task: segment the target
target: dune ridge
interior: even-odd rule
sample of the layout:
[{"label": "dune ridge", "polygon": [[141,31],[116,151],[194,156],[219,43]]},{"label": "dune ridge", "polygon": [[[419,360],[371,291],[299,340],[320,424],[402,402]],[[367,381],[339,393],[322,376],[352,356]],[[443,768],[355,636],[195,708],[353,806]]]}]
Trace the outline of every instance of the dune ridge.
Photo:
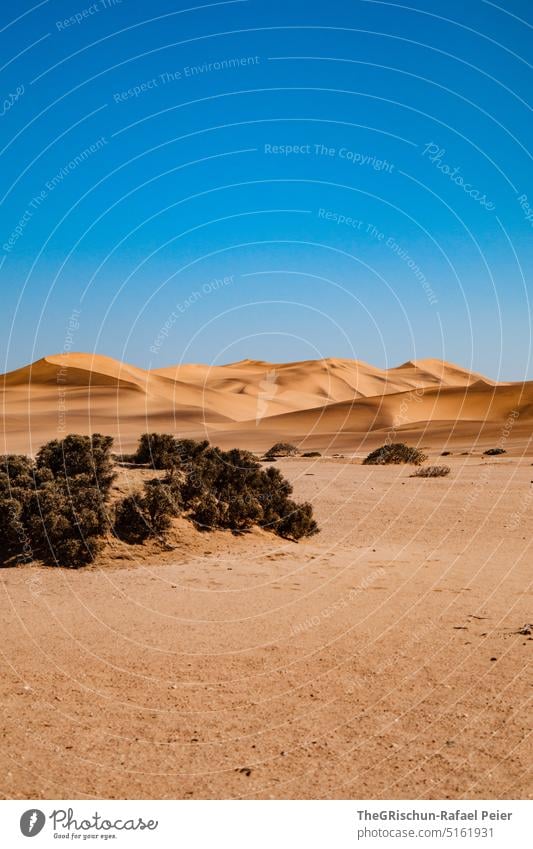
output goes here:
[{"label": "dune ridge", "polygon": [[464,438],[484,436],[493,440],[513,410],[513,433],[526,437],[533,419],[533,382],[499,383],[470,370],[439,359],[410,360],[385,370],[359,360],[336,358],[279,363],[248,359],[222,365],[182,364],[146,370],[106,356],[79,352],[47,356],[1,376],[3,451],[35,451],[40,444],[65,432],[105,431],[115,436],[120,450],[128,450],[145,429],[169,430],[186,435],[205,436],[223,445],[234,444],[262,450],[278,436],[321,449],[335,444],[356,449],[361,441],[383,438],[383,433],[408,433],[411,438]]}]

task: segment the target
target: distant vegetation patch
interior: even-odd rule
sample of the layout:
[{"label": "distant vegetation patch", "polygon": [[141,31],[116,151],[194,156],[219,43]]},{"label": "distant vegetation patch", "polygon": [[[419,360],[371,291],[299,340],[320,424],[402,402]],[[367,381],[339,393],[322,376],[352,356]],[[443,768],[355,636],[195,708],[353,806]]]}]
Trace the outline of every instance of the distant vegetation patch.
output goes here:
[{"label": "distant vegetation patch", "polygon": [[370,453],[363,461],[364,465],[412,464],[419,465],[427,459],[426,455],[416,448],[408,446],[402,443],[393,443],[384,445]]},{"label": "distant vegetation patch", "polygon": [[297,447],[290,443],[284,442],[278,442],[271,447],[264,455],[266,459],[269,459],[283,457],[290,457],[298,455],[299,451]]},{"label": "distant vegetation patch", "polygon": [[502,448],[498,447],[499,448],[491,448],[483,452],[485,456],[495,456],[503,454],[507,453],[506,452],[506,450]]},{"label": "distant vegetation patch", "polygon": [[311,452],[306,452],[301,455],[305,458],[311,458],[322,457],[321,452],[315,451],[309,451]]},{"label": "distant vegetation patch", "polygon": [[438,477],[443,477],[448,475],[451,470],[449,466],[443,465],[435,465],[431,466],[425,466],[418,469],[412,476],[413,477],[433,478]]}]

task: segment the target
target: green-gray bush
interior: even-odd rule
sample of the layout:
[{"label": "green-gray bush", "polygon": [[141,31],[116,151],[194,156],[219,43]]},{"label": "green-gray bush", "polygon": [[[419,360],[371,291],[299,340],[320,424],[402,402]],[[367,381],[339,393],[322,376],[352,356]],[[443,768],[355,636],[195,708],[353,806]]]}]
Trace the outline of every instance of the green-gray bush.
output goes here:
[{"label": "green-gray bush", "polygon": [[180,515],[182,504],[179,489],[167,482],[155,480],[144,483],[143,491],[138,491],[120,501],[116,508],[115,515],[115,530],[118,536],[126,542],[139,543],[151,537],[160,537],[170,528],[172,518]]},{"label": "green-gray bush", "polygon": [[439,477],[447,476],[451,470],[449,466],[444,465],[440,466],[435,465],[433,466],[425,466],[418,469],[411,477],[422,477],[426,478]]},{"label": "green-gray bush", "polygon": [[52,440],[41,447],[36,458],[35,484],[27,509],[27,526],[35,551],[45,560],[50,560],[59,565],[76,568],[93,560],[100,549],[109,526],[107,511],[107,502],[115,475],[113,458],[111,452],[113,441],[112,437],[95,434],[88,436],[70,434],[62,440]]},{"label": "green-gray bush", "polygon": [[286,442],[277,442],[264,454],[267,459],[278,457],[287,457],[296,456],[299,452],[298,448],[293,444]]},{"label": "green-gray bush", "polygon": [[181,487],[184,504],[191,512],[192,517],[200,528],[227,528],[237,531],[244,531],[256,523],[280,535],[296,539],[316,533],[319,529],[312,517],[312,509],[310,504],[297,504],[290,499],[292,487],[279,471],[273,467],[263,470],[252,453],[235,449],[224,451],[217,448],[208,448],[197,457]]},{"label": "green-gray bush", "polygon": [[113,442],[112,437],[102,435],[97,433],[90,436],[71,434],[67,436],[62,440],[52,440],[41,447],[36,458],[36,465],[38,470],[43,469],[49,470],[55,479],[61,478],[67,481],[80,475],[84,475],[101,493],[103,497],[107,497],[116,476],[114,469],[114,462],[111,450]]},{"label": "green-gray bush", "polygon": [[407,446],[402,443],[392,443],[384,445],[370,453],[363,461],[363,465],[376,465],[399,464],[407,463],[412,464],[419,465],[428,458],[417,448]]},{"label": "green-gray bush", "polygon": [[92,561],[101,548],[104,536],[108,528],[108,520],[104,494],[95,486],[92,475],[78,474],[67,479],[61,476],[47,482],[36,488],[31,497],[29,508],[28,530],[35,549],[45,561],[52,561],[59,565],[75,568]]}]

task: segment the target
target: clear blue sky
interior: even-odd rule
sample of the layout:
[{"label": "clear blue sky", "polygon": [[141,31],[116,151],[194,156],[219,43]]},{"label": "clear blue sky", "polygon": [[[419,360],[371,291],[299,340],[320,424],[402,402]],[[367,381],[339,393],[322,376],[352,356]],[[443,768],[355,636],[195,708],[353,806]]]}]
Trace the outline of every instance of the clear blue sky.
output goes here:
[{"label": "clear blue sky", "polygon": [[108,354],[144,367],[159,367],[180,361],[221,363],[247,358],[281,361],[332,356],[358,358],[387,367],[411,358],[442,357],[506,380],[531,377],[530,311],[533,221],[533,172],[530,152],[532,7],[529,0],[424,0],[403,4],[357,0],[310,3],[270,0],[217,3],[121,0],[46,0],[36,3],[2,4],[1,227],[1,366],[4,371],[66,348]]}]

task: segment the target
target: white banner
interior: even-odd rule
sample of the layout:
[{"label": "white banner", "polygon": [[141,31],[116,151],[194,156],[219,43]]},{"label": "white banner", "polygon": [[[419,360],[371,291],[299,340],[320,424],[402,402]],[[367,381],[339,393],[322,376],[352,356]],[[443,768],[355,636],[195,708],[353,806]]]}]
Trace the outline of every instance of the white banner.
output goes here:
[{"label": "white banner", "polygon": [[533,802],[521,801],[309,801],[85,801],[0,801],[2,845],[6,847],[31,846],[36,848],[66,845],[135,847],[179,847],[245,849],[283,849],[291,847],[346,849],[356,847],[375,849],[382,847],[485,847],[489,849],[508,849],[509,845],[531,847],[533,831]]}]

